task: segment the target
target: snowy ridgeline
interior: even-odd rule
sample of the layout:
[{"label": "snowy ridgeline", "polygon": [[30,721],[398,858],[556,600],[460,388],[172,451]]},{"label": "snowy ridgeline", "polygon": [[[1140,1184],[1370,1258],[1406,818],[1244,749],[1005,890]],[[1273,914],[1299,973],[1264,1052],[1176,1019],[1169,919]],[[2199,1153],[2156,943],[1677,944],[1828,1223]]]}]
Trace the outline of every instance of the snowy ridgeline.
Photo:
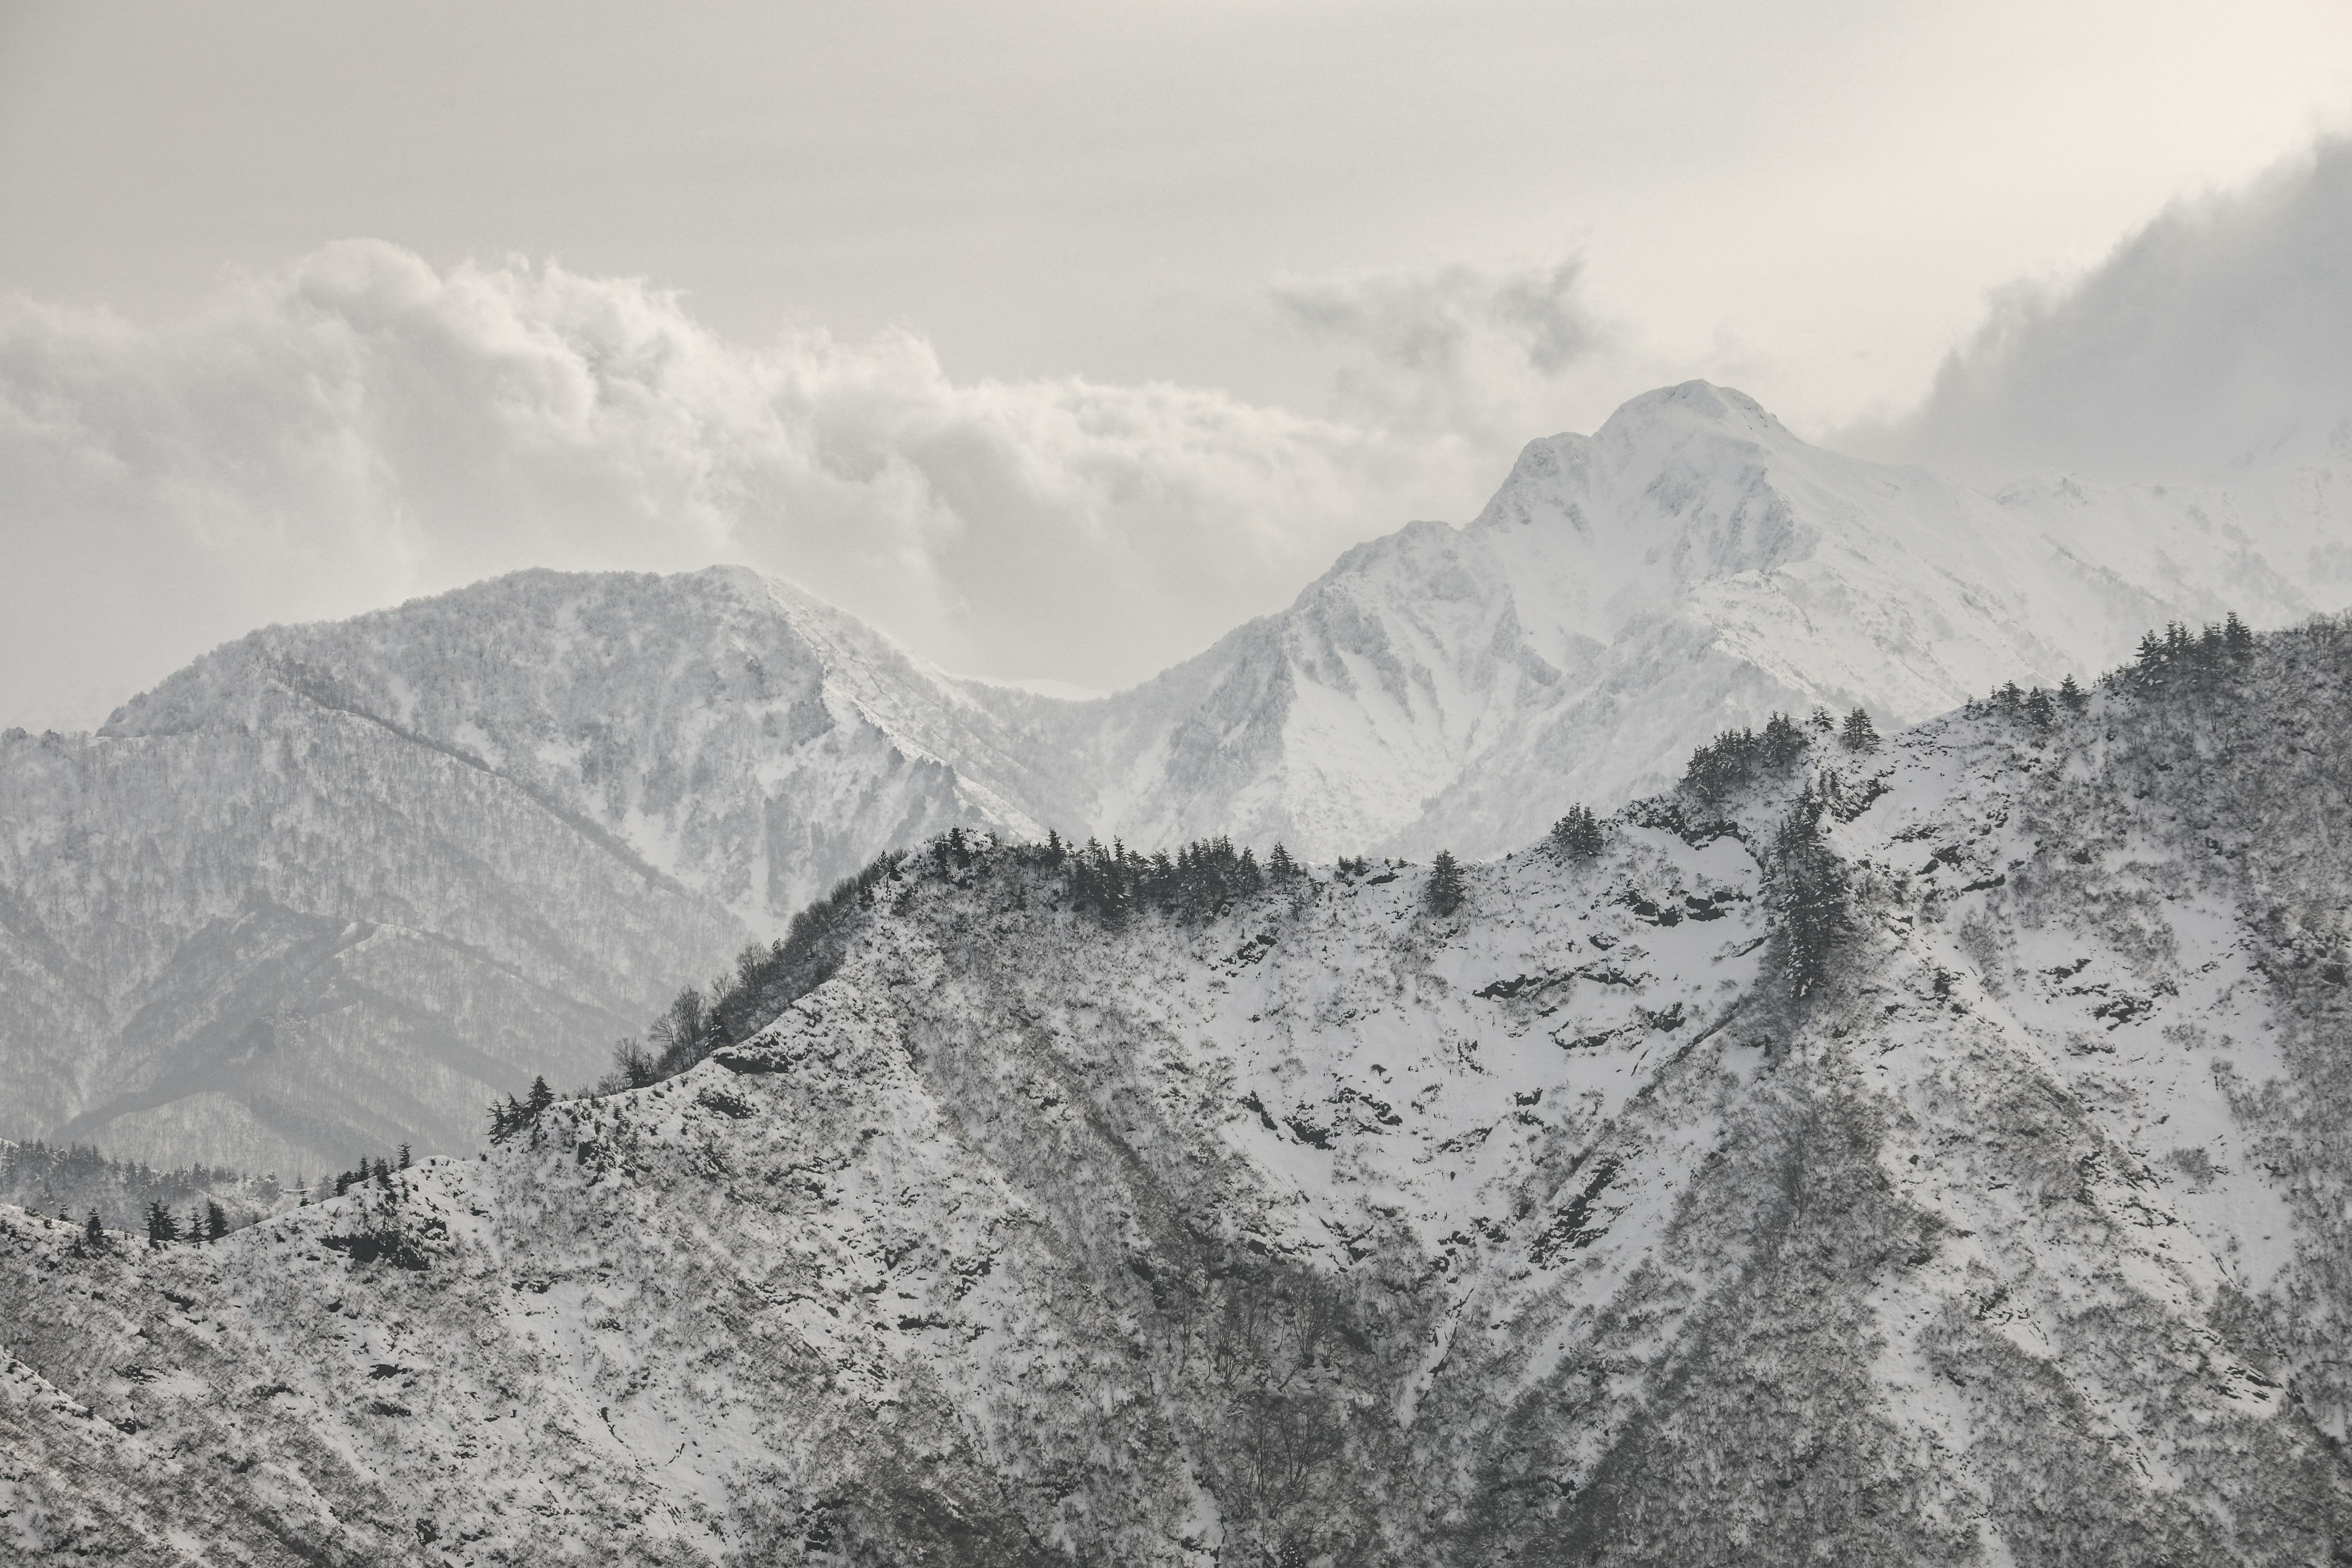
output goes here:
[{"label": "snowy ridgeline", "polygon": [[832,973],[759,1032],[650,1087],[550,1106],[480,1158],[433,1161],[200,1247],[145,1246],[1,1210],[0,1528],[16,1549],[130,1562],[1067,1563],[2315,1563],[2352,1534],[2352,1108],[2344,789],[2352,755],[2352,631],[2326,623],[2244,648],[2175,644],[2074,704],[2000,700],[1856,750],[1811,726],[1714,749],[1689,785],[1601,820],[1598,838],[1462,868],[1459,905],[1436,912],[1428,867],[1313,868],[1188,911],[1202,862],[1185,879],[976,840],[910,858],[856,897]]},{"label": "snowy ridgeline", "polygon": [[1810,447],[1739,394],[1695,383],[1636,398],[1596,433],[1533,442],[1480,517],[1462,529],[1421,522],[1351,551],[1291,605],[1140,687],[1095,702],[1068,702],[949,678],[805,592],[733,568],[666,578],[527,573],[337,625],[267,628],[196,661],[89,736],[0,736],[0,1137],[98,1145],[147,1163],[316,1173],[362,1149],[470,1153],[493,1096],[593,1080],[613,1045],[860,865],[958,824],[1036,839],[1048,829],[1155,847],[1213,836],[1310,857],[1495,855],[1536,840],[1571,801],[1609,805],[1670,783],[1695,745],[1776,709],[1866,706],[1885,724],[1923,719],[2009,678],[2050,684],[2120,660],[2146,626],[2239,610],[2263,626],[2352,603],[2352,477],[2335,448],[2242,468],[2225,490],[2024,484],[1996,498]]}]

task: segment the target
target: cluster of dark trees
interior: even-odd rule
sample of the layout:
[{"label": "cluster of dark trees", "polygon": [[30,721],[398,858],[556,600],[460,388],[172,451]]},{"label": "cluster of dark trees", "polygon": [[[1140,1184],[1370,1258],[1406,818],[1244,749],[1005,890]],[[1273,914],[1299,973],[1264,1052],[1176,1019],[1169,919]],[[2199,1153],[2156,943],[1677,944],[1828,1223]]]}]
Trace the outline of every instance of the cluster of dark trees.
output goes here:
[{"label": "cluster of dark trees", "polygon": [[1817,739],[1824,740],[1834,732],[1846,751],[1864,753],[1874,751],[1881,742],[1866,710],[1856,707],[1840,725],[1825,710],[1817,707],[1801,725],[1780,711],[1772,714],[1759,732],[1747,729],[1723,731],[1715,742],[1696,749],[1686,766],[1683,786],[1704,801],[1716,802],[1763,773],[1777,773],[1797,763]]},{"label": "cluster of dark trees", "polygon": [[2024,689],[2012,680],[1995,689],[1984,702],[1969,701],[1965,710],[1973,715],[1988,712],[2011,721],[2029,723],[2037,730],[2047,731],[2053,727],[2061,712],[2080,713],[2087,708],[2090,698],[2069,673],[2053,692],[2037,686]]},{"label": "cluster of dark trees", "polygon": [[1585,859],[1598,857],[1605,847],[1604,831],[1600,821],[1589,807],[1580,804],[1574,805],[1551,827],[1549,837],[1556,849],[1567,859]]},{"label": "cluster of dark trees", "polygon": [[[1269,868],[1262,868],[1249,847],[1236,850],[1227,837],[1187,843],[1172,858],[1163,850],[1146,857],[1116,841],[1108,850],[1091,838],[1084,848],[1062,853],[1062,862],[1072,907],[1113,926],[1122,922],[1130,913],[1153,907],[1188,922],[1212,917],[1235,900],[1255,894],[1267,884]],[[1298,868],[1286,849],[1277,844],[1268,865],[1276,880],[1286,880],[1298,875]],[[1057,835],[1048,837],[1048,856],[1061,847]]]},{"label": "cluster of dark trees", "polygon": [[[557,1096],[543,1076],[536,1076],[525,1096],[520,1100],[511,1094],[492,1101],[489,1107],[490,1135],[492,1142],[499,1142],[535,1124],[540,1114],[554,1103]],[[371,1172],[364,1159],[354,1181],[354,1173],[345,1173],[336,1177],[336,1192],[339,1196],[349,1187],[383,1171],[383,1161],[378,1160],[375,1172]],[[406,1165],[406,1151],[404,1145],[402,1164]]]},{"label": "cluster of dark trees", "polygon": [[2126,679],[2142,687],[2202,683],[2235,669],[2255,652],[2255,637],[2233,611],[2221,623],[2206,625],[2200,633],[2175,620],[2161,631],[2144,634]]},{"label": "cluster of dark trees", "polygon": [[[362,1158],[354,1169],[337,1173],[331,1180],[334,1194],[340,1196],[354,1187],[368,1184],[387,1184],[394,1169],[407,1170],[412,1163],[410,1146],[404,1143],[398,1147],[396,1166],[383,1156]],[[512,1131],[511,1114],[520,1108],[510,1096],[503,1104],[492,1106],[493,1139],[506,1135],[499,1127],[503,1117],[510,1121],[506,1131]],[[532,1114],[553,1100],[552,1091],[547,1091],[542,1101],[540,1091],[548,1090],[543,1079],[535,1080],[531,1098]],[[330,1184],[330,1179],[322,1178],[319,1187],[321,1194]]]},{"label": "cluster of dark trees", "polygon": [[1849,872],[1842,858],[1824,841],[1820,826],[1826,802],[1809,783],[1778,827],[1767,864],[1768,888],[1772,904],[1780,916],[1785,946],[1783,973],[1791,999],[1802,1000],[1819,988],[1827,976],[1831,954],[1848,928]]},{"label": "cluster of dark trees", "polygon": [[95,1145],[77,1143],[53,1145],[37,1138],[20,1142],[0,1142],[0,1201],[68,1216],[83,1212],[123,1220],[119,1228],[136,1229],[136,1217],[158,1205],[174,1214],[221,1200],[230,1228],[236,1228],[274,1205],[281,1190],[275,1175],[253,1176],[227,1167],[201,1163],[159,1171],[143,1162],[108,1157]]},{"label": "cluster of dark trees", "polygon": [[[197,1244],[222,1239],[231,1229],[226,1214],[217,1203],[208,1202],[200,1209],[192,1206],[184,1224],[172,1210],[158,1202],[150,1204],[146,1215],[146,1233],[149,1248],[183,1241]],[[98,1212],[91,1210],[85,1229],[85,1241],[95,1246],[104,1246],[105,1237]]]}]

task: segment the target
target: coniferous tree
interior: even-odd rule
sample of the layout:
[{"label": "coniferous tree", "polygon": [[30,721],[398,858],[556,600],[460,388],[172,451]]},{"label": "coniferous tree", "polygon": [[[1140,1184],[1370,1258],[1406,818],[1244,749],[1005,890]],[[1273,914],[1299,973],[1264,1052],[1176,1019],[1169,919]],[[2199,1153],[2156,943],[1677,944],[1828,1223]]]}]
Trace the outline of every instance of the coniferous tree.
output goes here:
[{"label": "coniferous tree", "polygon": [[2222,627],[2224,648],[2231,657],[2242,659],[2252,654],[2255,644],[2254,636],[2233,610],[2226,616]]},{"label": "coniferous tree", "polygon": [[1793,763],[1804,754],[1806,742],[1797,725],[1785,714],[1776,711],[1770,715],[1759,739],[1763,760],[1771,767],[1784,767]]},{"label": "coniferous tree", "polygon": [[1272,880],[1278,884],[1286,883],[1298,874],[1298,867],[1283,844],[1278,840],[1268,856],[1266,869]]},{"label": "coniferous tree", "polygon": [[1864,709],[1857,707],[1844,720],[1841,731],[1841,742],[1847,750],[1861,752],[1875,752],[1879,744],[1879,738],[1868,715]]},{"label": "coniferous tree", "polygon": [[1832,734],[1836,727],[1835,720],[1826,708],[1817,704],[1811,710],[1806,721],[1807,727],[1824,736]]},{"label": "coniferous tree", "polygon": [[404,1142],[399,1145],[398,1153],[397,1169],[404,1171],[412,1167],[411,1145]]},{"label": "coniferous tree", "polygon": [[2070,672],[2063,679],[2057,690],[2057,700],[2068,711],[2079,713],[2088,707],[2088,698]]},{"label": "coniferous tree", "polygon": [[152,1249],[179,1239],[178,1223],[169,1210],[159,1201],[151,1201],[147,1215],[147,1232],[149,1247]]},{"label": "coniferous tree", "polygon": [[186,1239],[192,1244],[201,1244],[205,1238],[204,1215],[200,1208],[191,1205],[184,1234]]},{"label": "coniferous tree", "polygon": [[216,1241],[225,1237],[229,1228],[226,1215],[216,1201],[208,1201],[205,1205],[204,1235],[208,1241]]},{"label": "coniferous tree", "polygon": [[534,1077],[525,1102],[526,1115],[534,1120],[555,1102],[555,1093],[542,1075]]},{"label": "coniferous tree", "polygon": [[1430,878],[1425,889],[1425,900],[1429,910],[1441,916],[1450,915],[1460,906],[1465,893],[1465,876],[1459,865],[1450,852],[1441,849],[1434,858]]},{"label": "coniferous tree", "polygon": [[99,1212],[93,1207],[89,1213],[84,1233],[85,1241],[91,1247],[104,1247],[106,1238],[104,1229]]},{"label": "coniferous tree", "polygon": [[1830,956],[1847,926],[1848,873],[1843,862],[1821,835],[1820,822],[1824,802],[1808,786],[1776,831],[1769,871],[1772,901],[1781,917],[1787,960],[1786,980],[1792,998],[1801,999],[1815,993],[1826,980]]},{"label": "coniferous tree", "polygon": [[1551,828],[1551,837],[1556,847],[1566,858],[1572,860],[1591,858],[1601,854],[1605,847],[1603,832],[1599,821],[1588,806],[1579,804],[1572,806]]},{"label": "coniferous tree", "polygon": [[2054,723],[2056,713],[2055,704],[2048,692],[2036,685],[2026,696],[2024,709],[2027,719],[2039,729],[2046,731]]}]

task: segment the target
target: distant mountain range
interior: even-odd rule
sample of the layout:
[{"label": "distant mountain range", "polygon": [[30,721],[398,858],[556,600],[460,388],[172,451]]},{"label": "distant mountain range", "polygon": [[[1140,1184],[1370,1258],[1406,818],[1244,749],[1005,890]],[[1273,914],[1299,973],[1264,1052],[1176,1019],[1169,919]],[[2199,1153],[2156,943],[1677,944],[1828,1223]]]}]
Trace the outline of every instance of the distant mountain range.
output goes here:
[{"label": "distant mountain range", "polygon": [[566,1087],[594,1078],[614,1041],[874,854],[961,823],[1038,839],[1050,828],[1150,848],[1217,835],[1320,860],[1345,854],[1492,856],[1535,839],[1572,802],[1610,805],[1673,780],[1696,744],[1778,710],[1864,707],[1887,725],[1922,720],[2006,679],[2050,683],[2116,662],[2150,625],[2237,613],[2267,626],[2352,602],[2352,438],[2336,437],[2248,463],[2214,489],[2102,489],[2055,478],[1990,495],[1808,447],[1739,393],[1696,383],[1636,398],[1595,433],[1533,442],[1486,509],[1464,529],[1423,521],[1350,551],[1295,602],[1136,689],[1084,702],[951,678],[792,585],[732,568],[666,578],[526,573],[336,625],[268,628],[212,653],[124,708],[94,735],[0,736],[0,1068],[18,1089],[0,1111],[0,1136],[90,1141],[162,1164],[200,1159],[296,1175],[408,1142],[422,1154],[473,1148],[484,1102],[541,1074]]},{"label": "distant mountain range", "polygon": [[[487,1152],[398,1170],[197,1248],[0,1206],[0,1540],[26,1561],[283,1564],[2168,1564],[2250,1568],[2338,1563],[2352,1534],[2352,939],[2351,622],[2259,638],[2178,639],[2076,700],[1980,702],[1869,746],[1803,723],[1711,750],[1693,783],[1631,805],[1579,843],[1543,843],[1465,869],[1449,899],[1433,867],[1315,868],[1252,879],[1213,850],[1176,866],[956,835],[841,900],[837,958],[736,1037],[663,1082],[546,1107]],[[671,669],[680,700],[625,712],[678,752],[678,787],[617,740],[596,775],[677,807],[572,833],[695,820],[696,768],[728,732],[812,744],[782,714],[828,679],[764,643],[779,731],[699,719],[730,682],[648,635],[635,658]],[[555,741],[523,749],[517,705],[469,699],[468,761],[447,756],[443,811],[496,768],[579,769]],[[671,827],[662,867],[578,849],[566,894],[714,872],[724,834]],[[751,603],[741,579],[583,586],[541,579],[489,591],[509,600]],[[307,777],[350,714],[318,703],[290,729],[249,720],[254,778]],[[542,846],[518,805],[510,832],[464,840],[518,877]],[[779,597],[757,625],[807,613]]]}]

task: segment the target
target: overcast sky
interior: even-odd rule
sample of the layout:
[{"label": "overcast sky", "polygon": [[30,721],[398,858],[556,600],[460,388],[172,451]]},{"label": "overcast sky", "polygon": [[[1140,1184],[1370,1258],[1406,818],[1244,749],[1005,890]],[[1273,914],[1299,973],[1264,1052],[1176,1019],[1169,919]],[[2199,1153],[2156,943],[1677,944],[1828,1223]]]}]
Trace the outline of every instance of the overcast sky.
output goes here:
[{"label": "overcast sky", "polygon": [[1743,386],[1804,434],[1986,477],[2021,464],[2133,474],[2202,449],[2183,430],[2251,439],[2343,388],[2352,181],[2334,136],[2352,125],[2352,9],[2338,1],[1924,5],[1139,0],[1087,5],[107,5],[0,3],[0,723],[83,725],[203,648],[262,621],[345,614],[520,565],[680,567],[739,559],[801,579],[953,669],[1108,686],[1134,679],[1289,596],[1345,545],[1417,516],[1467,517],[1528,437],[1595,425],[1626,395],[1695,374]]}]

